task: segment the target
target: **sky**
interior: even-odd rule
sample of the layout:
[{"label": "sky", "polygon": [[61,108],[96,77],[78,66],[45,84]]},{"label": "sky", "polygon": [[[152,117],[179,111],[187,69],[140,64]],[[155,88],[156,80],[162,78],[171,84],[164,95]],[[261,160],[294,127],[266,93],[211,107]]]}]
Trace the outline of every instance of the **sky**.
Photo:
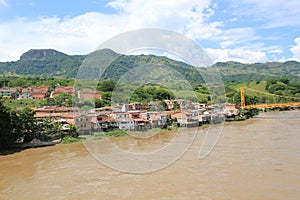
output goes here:
[{"label": "sky", "polygon": [[22,54],[30,49],[54,49],[69,54],[86,54],[92,52],[103,42],[120,33],[141,28],[157,28],[175,31],[188,37],[197,42],[208,54],[214,62],[235,61],[245,63],[251,63],[294,60],[300,61],[300,0],[218,0],[153,0],[149,1],[141,0],[62,0],[58,1],[48,0],[0,0],[0,61],[14,61],[19,59]]}]

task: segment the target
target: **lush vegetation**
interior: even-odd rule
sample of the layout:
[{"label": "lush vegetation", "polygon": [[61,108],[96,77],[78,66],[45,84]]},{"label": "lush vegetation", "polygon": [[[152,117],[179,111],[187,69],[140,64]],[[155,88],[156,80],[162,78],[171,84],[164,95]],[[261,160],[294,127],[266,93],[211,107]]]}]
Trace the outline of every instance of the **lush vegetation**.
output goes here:
[{"label": "lush vegetation", "polygon": [[224,62],[216,63],[215,66],[217,66],[221,73],[225,82],[249,82],[252,80],[267,80],[273,78],[281,78],[285,77],[290,79],[293,82],[299,82],[300,72],[300,63],[295,61],[288,61],[283,63],[279,62],[258,63],[250,64],[244,64],[236,62]]},{"label": "lush vegetation", "polygon": [[300,99],[300,82],[291,82],[289,78],[284,78],[276,79],[275,78],[267,80],[266,85],[266,90],[271,93],[273,94],[285,96],[290,96],[299,97]]},{"label": "lush vegetation", "polygon": [[[258,80],[240,83],[227,83],[225,87],[228,99],[226,100],[229,102],[236,103],[240,103],[240,87],[245,87],[245,97],[246,105],[252,104],[263,103],[276,103],[280,102],[299,101],[300,99],[300,82],[291,82],[291,79],[287,78],[272,78],[265,81]],[[255,91],[257,91],[263,92],[261,93]]]},{"label": "lush vegetation", "polygon": [[13,62],[0,63],[0,73],[12,73],[30,75],[41,75],[54,76],[75,77],[77,73],[78,68],[86,56],[70,56],[66,54],[50,49],[46,49],[42,50],[30,50],[21,56],[20,60]]},{"label": "lush vegetation", "polygon": [[[169,80],[162,76],[166,71],[174,70],[180,74],[184,79],[189,81],[192,86],[195,86],[204,83],[203,78],[209,69],[201,68],[196,68],[182,62],[175,61],[168,58],[151,55],[121,55],[107,49],[99,50],[90,54],[78,56],[79,55],[72,56],[50,49],[46,50],[30,50],[22,55],[19,61],[13,62],[4,62],[0,63],[0,74],[13,74],[38,75],[37,80],[19,80],[14,83],[9,78],[11,86],[26,86],[42,84],[54,87],[55,84],[60,83],[64,85],[72,84],[72,82],[62,83],[64,81],[54,80],[47,82],[43,81],[45,77],[53,77],[76,78],[79,67],[86,63],[97,66],[107,59],[109,67],[103,73],[101,80],[107,80],[118,81],[125,74],[137,66],[152,65],[163,68],[165,70],[157,70],[151,74],[151,77],[156,77],[170,81],[174,81],[174,85],[178,85],[178,89],[181,84],[180,79],[174,80]],[[252,80],[267,80],[273,78],[279,78],[288,77],[291,82],[298,82],[300,75],[300,63],[295,61],[289,61],[284,63],[276,62],[245,64],[234,62],[217,63],[213,66],[217,67],[226,83],[234,82],[235,83],[248,82]],[[92,73],[88,71],[81,71],[80,77],[84,77],[84,73],[90,76]],[[95,78],[99,71],[91,67],[90,71],[95,70]],[[167,68],[162,67],[166,65]]]},{"label": "lush vegetation", "polygon": [[103,133],[107,136],[111,136],[118,137],[122,136],[127,135],[127,132],[123,130],[112,130],[114,131],[105,132]]},{"label": "lush vegetation", "polygon": [[11,109],[5,106],[1,100],[0,103],[0,149],[4,149],[12,147],[16,143],[26,143],[30,142],[34,138],[40,139],[42,141],[46,141],[54,139],[62,138],[68,136],[77,137],[77,131],[75,126],[70,125],[69,130],[64,132],[61,131],[61,124],[53,123],[51,119],[46,119],[43,121],[39,121],[34,118],[35,111],[34,111],[28,107],[23,107],[22,109],[18,110]]},{"label": "lush vegetation", "polygon": [[156,85],[157,86],[151,85],[144,85],[146,86],[142,86],[136,89],[132,95],[130,101],[133,102],[143,102],[147,103],[151,101],[158,100],[162,101],[163,100],[173,99],[175,98],[175,94],[170,90],[169,89],[162,86]]},{"label": "lush vegetation", "polygon": [[23,75],[0,74],[0,87],[5,87],[3,86],[10,87],[23,87],[23,88],[35,86],[46,86],[50,87],[51,90],[55,90],[54,89],[56,85],[67,86],[73,86],[74,84],[74,79],[68,78],[58,78],[42,76],[38,75],[34,76],[33,75],[29,76]]},{"label": "lush vegetation", "polygon": [[77,142],[81,141],[82,139],[78,137],[68,136],[70,135],[63,137],[62,140],[63,143],[66,144]]},{"label": "lush vegetation", "polygon": [[240,114],[241,116],[247,118],[245,119],[250,118],[259,114],[259,109],[255,108],[251,108],[249,109],[242,109]]}]

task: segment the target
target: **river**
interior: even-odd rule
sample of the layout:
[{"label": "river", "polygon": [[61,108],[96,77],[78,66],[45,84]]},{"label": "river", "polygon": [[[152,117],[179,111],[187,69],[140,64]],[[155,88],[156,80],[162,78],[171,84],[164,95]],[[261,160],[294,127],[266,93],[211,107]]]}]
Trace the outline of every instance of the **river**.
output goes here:
[{"label": "river", "polygon": [[[0,199],[6,200],[23,199],[117,199],[189,199],[206,200],[210,199],[227,200],[232,199],[255,200],[273,199],[284,200],[300,199],[300,110],[295,111],[262,113],[255,118],[240,122],[225,123],[222,133],[215,147],[205,159],[199,159],[199,149],[204,139],[206,128],[200,128],[196,138],[184,154],[177,160],[166,167],[149,173],[141,174],[128,173],[115,170],[99,162],[82,143],[64,144],[48,147],[31,149],[0,156]],[[133,137],[112,138],[111,142],[143,151],[163,144],[171,139],[173,134],[165,133],[151,138],[151,142],[144,140],[139,140],[137,147],[128,145]],[[107,140],[93,141],[101,143],[100,147],[102,152],[109,154],[112,149],[106,145]],[[181,134],[181,137],[190,137],[190,134]]]}]

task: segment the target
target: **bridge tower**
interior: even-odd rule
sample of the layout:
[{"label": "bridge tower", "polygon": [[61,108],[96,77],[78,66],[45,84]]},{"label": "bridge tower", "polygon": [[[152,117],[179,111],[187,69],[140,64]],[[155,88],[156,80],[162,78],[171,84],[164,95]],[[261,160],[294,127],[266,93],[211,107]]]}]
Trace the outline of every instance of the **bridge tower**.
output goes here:
[{"label": "bridge tower", "polygon": [[245,108],[245,100],[244,91],[244,87],[240,87],[240,91],[241,103],[241,107],[244,108]]}]

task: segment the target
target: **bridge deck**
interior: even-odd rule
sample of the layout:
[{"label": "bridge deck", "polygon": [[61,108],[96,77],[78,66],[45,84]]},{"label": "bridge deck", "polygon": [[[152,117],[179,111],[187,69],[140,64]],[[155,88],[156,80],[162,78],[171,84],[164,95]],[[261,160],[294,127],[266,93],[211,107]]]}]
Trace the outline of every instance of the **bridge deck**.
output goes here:
[{"label": "bridge deck", "polygon": [[291,103],[280,103],[268,104],[264,104],[248,105],[244,106],[243,108],[269,108],[284,107],[300,106],[300,102],[293,102]]}]

